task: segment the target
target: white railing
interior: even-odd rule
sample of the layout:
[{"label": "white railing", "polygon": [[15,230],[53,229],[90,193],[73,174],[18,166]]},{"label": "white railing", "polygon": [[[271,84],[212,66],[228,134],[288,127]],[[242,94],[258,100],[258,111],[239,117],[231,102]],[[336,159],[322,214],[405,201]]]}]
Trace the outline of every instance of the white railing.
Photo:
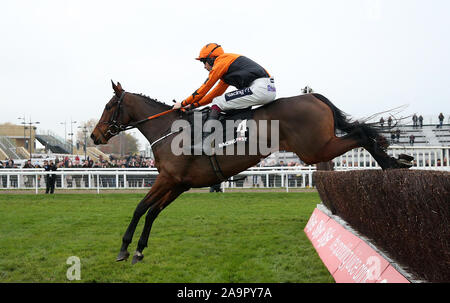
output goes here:
[{"label": "white railing", "polygon": [[[39,189],[46,188],[45,175],[56,175],[55,189],[95,189],[98,193],[102,189],[149,189],[156,179],[158,172],[155,168],[112,168],[92,169],[74,168],[72,169],[62,168],[52,172],[47,172],[42,169],[0,169],[0,189],[33,189],[37,194]],[[222,189],[233,188],[285,188],[288,192],[290,187],[299,188],[313,187],[312,180],[312,174],[316,169],[312,167],[272,167],[268,168],[258,168],[250,169],[230,178],[231,181],[222,182]]]}]

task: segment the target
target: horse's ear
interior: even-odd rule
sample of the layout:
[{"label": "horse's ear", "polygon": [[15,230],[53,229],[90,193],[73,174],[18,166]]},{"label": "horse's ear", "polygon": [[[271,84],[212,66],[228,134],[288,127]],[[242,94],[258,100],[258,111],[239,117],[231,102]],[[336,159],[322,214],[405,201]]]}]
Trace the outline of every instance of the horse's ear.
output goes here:
[{"label": "horse's ear", "polygon": [[116,95],[116,96],[120,96],[120,95],[122,91],[122,89],[120,84],[118,81],[118,85],[114,84],[113,80],[111,80],[112,86],[113,89]]}]

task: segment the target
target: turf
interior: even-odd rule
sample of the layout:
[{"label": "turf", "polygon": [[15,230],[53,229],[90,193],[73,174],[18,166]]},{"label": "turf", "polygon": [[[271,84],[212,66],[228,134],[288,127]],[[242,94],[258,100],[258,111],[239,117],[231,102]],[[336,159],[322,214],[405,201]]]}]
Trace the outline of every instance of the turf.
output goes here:
[{"label": "turf", "polygon": [[[65,261],[72,255],[81,259],[81,282],[132,282],[203,283],[216,282],[220,283],[309,282],[334,282],[303,231],[304,227],[319,200],[318,193],[186,193],[181,196],[159,215],[153,226],[148,246],[144,251],[145,259],[132,267],[131,261],[115,262],[123,234],[138,203],[144,194],[98,194],[13,195],[0,194],[0,282],[70,282],[65,275],[70,266]],[[133,253],[143,225],[142,218],[129,249]]]}]

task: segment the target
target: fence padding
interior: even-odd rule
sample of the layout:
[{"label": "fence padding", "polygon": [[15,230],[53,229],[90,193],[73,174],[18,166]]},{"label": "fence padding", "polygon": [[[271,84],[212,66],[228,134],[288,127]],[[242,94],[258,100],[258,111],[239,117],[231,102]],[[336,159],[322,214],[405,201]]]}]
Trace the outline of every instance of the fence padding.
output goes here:
[{"label": "fence padding", "polygon": [[313,176],[322,201],[332,212],[346,221],[356,230],[365,236],[418,279],[433,282],[450,282],[450,176],[450,172],[399,169],[397,170],[366,170],[339,172],[335,171],[317,171]]}]

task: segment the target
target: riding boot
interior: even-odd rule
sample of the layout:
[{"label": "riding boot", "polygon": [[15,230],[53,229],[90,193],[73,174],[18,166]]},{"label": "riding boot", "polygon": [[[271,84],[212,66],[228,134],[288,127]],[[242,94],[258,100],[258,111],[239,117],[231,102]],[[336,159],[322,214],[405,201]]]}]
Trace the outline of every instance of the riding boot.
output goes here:
[{"label": "riding boot", "polygon": [[[208,122],[209,121],[214,120],[218,120],[219,114],[220,116],[220,111],[214,108],[209,111],[209,112],[207,120],[205,122],[205,126]],[[208,155],[212,155],[214,154],[213,143],[212,141],[211,144],[203,144],[203,150],[204,154]],[[208,130],[210,131],[203,131],[202,139],[202,143],[205,142],[205,139],[212,134],[212,131]]]}]

